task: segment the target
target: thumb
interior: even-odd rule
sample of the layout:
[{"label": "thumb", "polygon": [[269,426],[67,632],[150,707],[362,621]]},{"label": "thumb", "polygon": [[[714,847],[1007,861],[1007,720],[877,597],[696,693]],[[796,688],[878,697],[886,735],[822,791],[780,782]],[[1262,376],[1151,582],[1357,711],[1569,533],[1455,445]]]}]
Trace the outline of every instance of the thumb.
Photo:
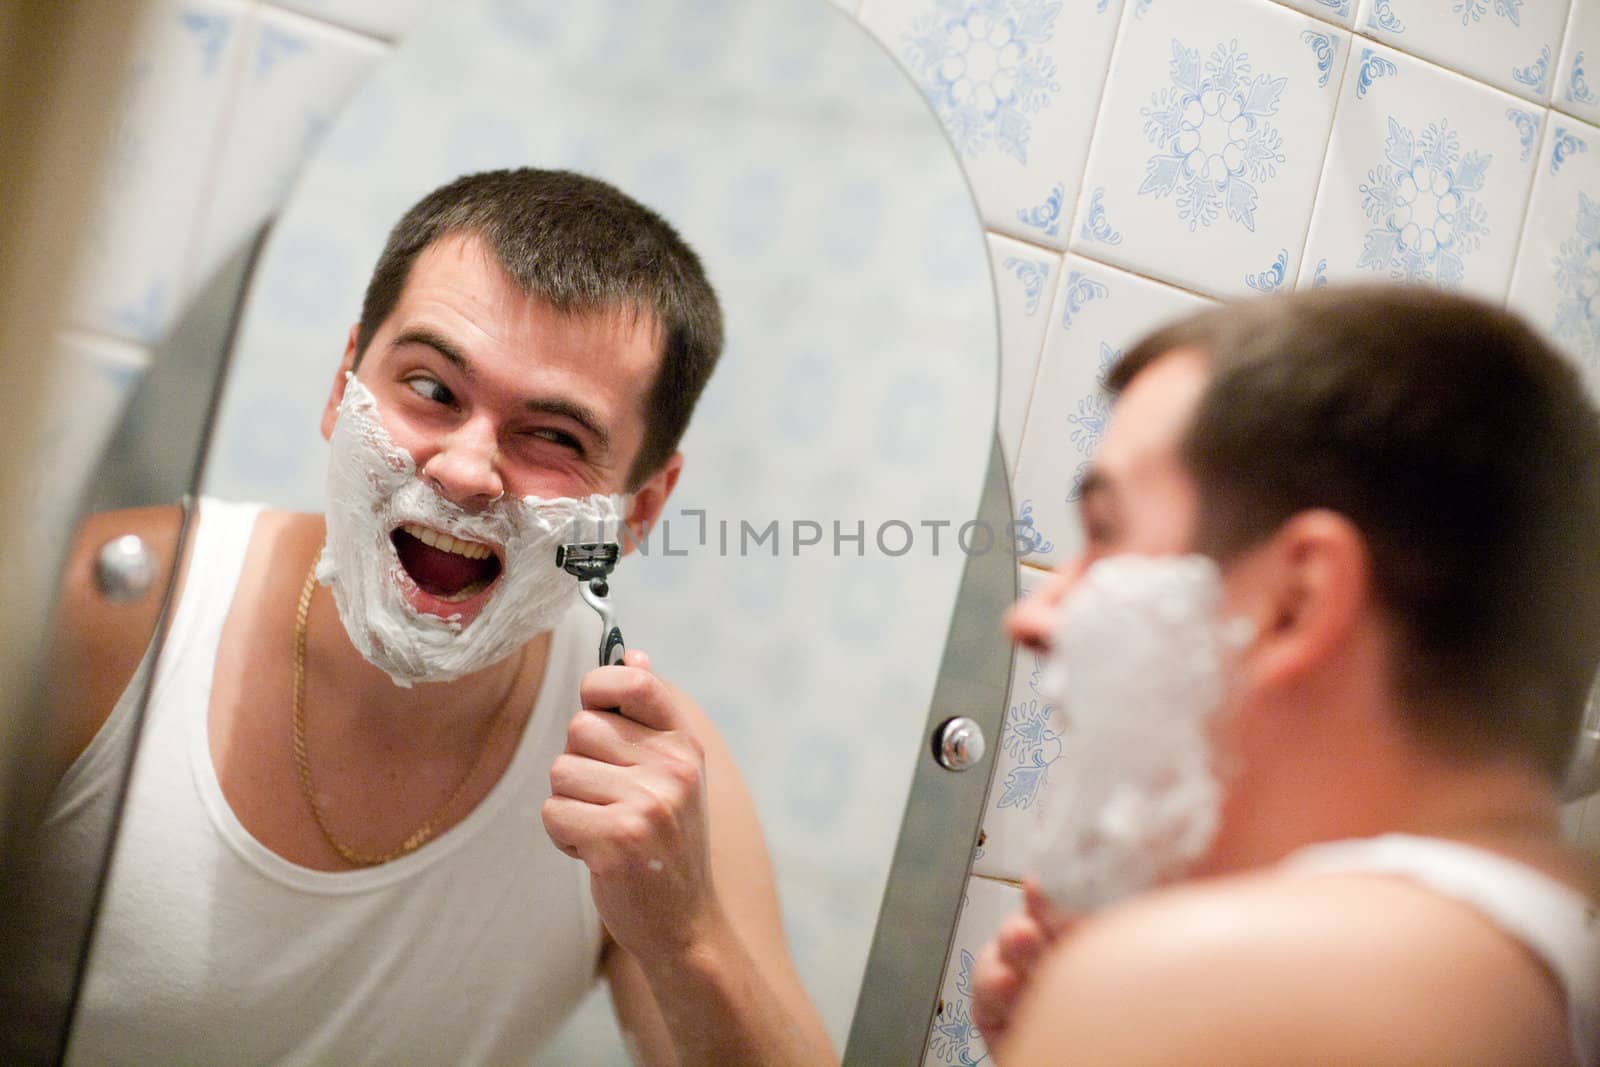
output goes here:
[{"label": "thumb", "polygon": [[651,669],[649,656],[639,649],[629,649],[624,654],[623,665],[647,671]]}]

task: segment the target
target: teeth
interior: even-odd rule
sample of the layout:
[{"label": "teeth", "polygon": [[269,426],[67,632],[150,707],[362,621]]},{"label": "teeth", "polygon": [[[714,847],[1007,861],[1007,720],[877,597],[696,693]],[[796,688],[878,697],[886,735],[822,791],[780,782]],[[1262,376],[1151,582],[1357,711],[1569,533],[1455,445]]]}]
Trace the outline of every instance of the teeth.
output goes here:
[{"label": "teeth", "polygon": [[472,582],[454,594],[439,598],[447,602],[456,603],[463,602],[477,595],[487,587],[487,583],[481,582]]},{"label": "teeth", "polygon": [[426,544],[439,550],[476,560],[486,558],[492,553],[488,546],[478,543],[455,539],[448,535],[429,528],[413,524],[405,524],[401,527],[405,532]]}]

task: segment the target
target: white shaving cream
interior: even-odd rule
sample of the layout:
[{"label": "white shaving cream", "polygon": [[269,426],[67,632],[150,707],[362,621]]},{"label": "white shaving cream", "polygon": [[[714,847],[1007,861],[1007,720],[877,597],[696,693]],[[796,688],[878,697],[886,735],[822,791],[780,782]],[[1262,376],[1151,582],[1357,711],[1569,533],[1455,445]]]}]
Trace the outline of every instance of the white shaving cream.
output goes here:
[{"label": "white shaving cream", "polygon": [[1044,889],[1061,906],[1080,912],[1096,909],[1180,875],[1207,850],[1218,828],[1223,793],[1211,738],[1214,718],[1224,702],[1228,660],[1251,636],[1248,621],[1222,622],[1222,584],[1216,564],[1204,557],[1148,557],[1128,555],[1109,558],[1091,566],[1063,603],[1041,692],[1064,710],[1068,724],[1060,760],[1051,767],[1051,782],[1037,810],[1041,820],[1032,862]]},{"label": "white shaving cream", "polygon": [[[317,571],[318,581],[332,587],[341,620],[354,646],[400,686],[456,679],[499,662],[560,619],[578,592],[578,579],[556,566],[556,548],[566,542],[616,539],[625,497],[598,495],[582,498],[505,497],[481,512],[469,512],[440,496],[419,477],[413,460],[384,430],[374,396],[351,374],[332,433],[327,488],[327,539]],[[479,614],[464,626],[458,614],[445,618],[415,610],[403,594],[414,587],[390,539],[393,529],[412,522],[460,539],[499,546],[503,568]]]}]

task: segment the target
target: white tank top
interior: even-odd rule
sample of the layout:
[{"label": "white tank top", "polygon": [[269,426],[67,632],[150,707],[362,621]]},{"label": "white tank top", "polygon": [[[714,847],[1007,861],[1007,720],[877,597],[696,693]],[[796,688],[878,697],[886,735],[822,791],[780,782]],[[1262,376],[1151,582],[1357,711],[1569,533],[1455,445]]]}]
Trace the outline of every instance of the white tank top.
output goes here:
[{"label": "white tank top", "polygon": [[1600,906],[1575,890],[1530,867],[1482,849],[1434,838],[1392,834],[1372,838],[1333,842],[1298,850],[1283,862],[1297,870],[1333,873],[1380,873],[1400,876],[1472,907],[1519,941],[1550,970],[1565,992],[1574,1058],[1580,1067],[1600,1067]]},{"label": "white tank top", "polygon": [[[264,847],[240,824],[221,792],[210,756],[206,726],[217,646],[259,507],[203,501],[190,570],[158,668],[67,1059],[79,1064],[508,1064],[529,1062],[595,982],[602,935],[584,866],[555,849],[540,824],[549,766],[563,746],[581,675],[593,665],[599,620],[579,601],[554,632],[540,694],[511,763],[491,792],[463,821],[413,853],[375,868],[331,873],[296,866]],[[52,806],[57,826],[99,805],[133,709],[128,693],[63,781]]]}]

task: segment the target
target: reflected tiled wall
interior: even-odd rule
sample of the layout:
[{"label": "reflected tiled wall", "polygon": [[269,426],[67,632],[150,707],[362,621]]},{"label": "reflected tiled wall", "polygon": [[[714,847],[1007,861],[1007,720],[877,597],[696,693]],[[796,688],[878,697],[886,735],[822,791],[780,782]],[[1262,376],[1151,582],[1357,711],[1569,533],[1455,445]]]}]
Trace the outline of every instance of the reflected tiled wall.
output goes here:
[{"label": "reflected tiled wall", "polygon": [[[1022,585],[1077,548],[1073,488],[1107,415],[1097,382],[1108,360],[1142,332],[1209,299],[1359,278],[1424,280],[1509,302],[1567,350],[1600,383],[1600,0],[834,0],[865,23],[923,91],[962,156],[985,223],[1002,312],[1000,428],[1020,517],[1032,523],[1035,551]],[[62,358],[125,393],[183,299],[284,193],[309,147],[368,70],[399,41],[429,0],[156,0],[134,53],[113,158]],[[964,963],[1016,902],[1026,813],[1048,780],[1062,725],[1031,689],[1032,665],[1019,663],[980,850],[929,1051],[929,1062],[975,1064],[986,1054],[967,1014]],[[1568,830],[1600,848],[1600,799],[1566,812]]]}]

